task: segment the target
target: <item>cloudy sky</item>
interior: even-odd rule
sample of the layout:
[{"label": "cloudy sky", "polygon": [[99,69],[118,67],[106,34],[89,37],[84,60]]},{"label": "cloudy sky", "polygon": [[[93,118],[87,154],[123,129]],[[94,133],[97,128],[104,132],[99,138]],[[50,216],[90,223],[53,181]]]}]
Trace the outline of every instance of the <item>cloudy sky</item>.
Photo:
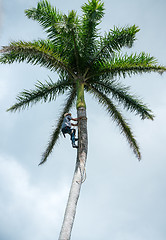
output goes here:
[{"label": "cloudy sky", "polygon": [[[119,130],[109,118],[103,109],[98,106],[93,99],[86,95],[88,120],[89,142],[89,147],[86,172],[87,178],[82,188],[72,235],[72,240],[101,240],[105,239],[124,240],[166,240],[166,176],[165,172],[166,166],[166,155],[165,151],[166,133],[165,123],[166,113],[166,73],[162,75],[152,73],[121,79],[123,83],[131,87],[131,91],[141,97],[153,111],[156,117],[154,121],[142,121],[137,117],[126,113],[126,117],[129,121],[141,148],[142,156],[142,161],[138,162]],[[13,104],[18,93],[24,89],[32,89],[37,80],[43,81],[48,80],[48,76],[56,81],[57,75],[38,67],[25,64],[0,65],[0,184],[0,240],[53,240],[58,238],[75,164],[76,150],[71,148],[69,139],[61,138],[45,166],[37,167],[57,118],[63,102],[63,97],[52,103],[39,104],[29,109],[19,113],[9,113],[5,111]],[[156,57],[161,65],[166,65],[166,49],[165,45],[166,33],[166,17],[165,13],[166,7],[166,0],[116,0],[105,0],[105,16],[100,28],[103,33],[114,26],[122,26],[135,24],[139,26],[141,30],[137,35],[137,40],[132,50],[134,52],[144,51]],[[40,26],[35,22],[26,18],[24,14],[25,9],[36,6],[37,0],[0,0],[0,46],[6,45],[12,40],[32,40],[46,37]],[[65,13],[72,9],[77,10],[80,15],[80,7],[85,0],[51,0],[52,4]],[[73,117],[76,113],[75,109],[72,109]]]}]

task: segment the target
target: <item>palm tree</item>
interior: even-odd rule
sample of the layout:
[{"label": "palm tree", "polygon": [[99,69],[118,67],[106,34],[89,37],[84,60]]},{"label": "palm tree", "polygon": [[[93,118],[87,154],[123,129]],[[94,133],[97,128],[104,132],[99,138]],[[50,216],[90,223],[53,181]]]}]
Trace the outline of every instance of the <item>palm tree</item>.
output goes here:
[{"label": "palm tree", "polygon": [[[64,113],[69,112],[73,105],[76,104],[77,114],[77,118],[81,117],[78,128],[79,147],[77,151],[76,165],[64,219],[59,239],[64,240],[70,239],[73,224],[75,216],[77,203],[79,196],[82,183],[84,179],[88,145],[86,108],[84,92],[93,95],[100,105],[104,107],[111,118],[119,127],[122,134],[124,134],[129,144],[137,158],[141,160],[141,154],[137,143],[128,123],[123,116],[120,110],[120,106],[133,113],[140,116],[141,119],[149,119],[153,120],[154,117],[151,110],[137,97],[133,95],[129,92],[129,88],[121,84],[119,80],[122,77],[131,76],[135,74],[155,72],[162,74],[166,69],[164,66],[160,66],[155,59],[148,54],[142,52],[138,54],[132,54],[122,53],[124,47],[131,48],[136,38],[136,33],[140,30],[136,25],[119,28],[115,27],[103,36],[100,35],[98,27],[104,14],[104,3],[100,0],[90,0],[82,6],[82,16],[78,17],[75,11],[71,11],[66,15],[61,13],[46,0],[43,0],[38,3],[36,8],[29,9],[25,11],[26,16],[31,19],[36,20],[46,32],[47,36],[47,40],[38,40],[29,42],[23,41],[12,42],[7,46],[2,47],[0,61],[3,64],[17,62],[25,62],[47,68],[53,72],[57,72],[60,78],[56,81],[50,79],[44,83],[38,81],[35,86],[35,90],[26,90],[20,93],[17,98],[17,102],[11,107],[7,111],[15,112],[27,108],[40,101],[48,102],[56,100],[57,96],[63,94],[67,95],[63,109],[57,122],[57,125],[52,134],[47,147],[42,156],[40,165],[45,162],[52,151],[55,144],[60,136],[61,125],[63,120]],[[117,102],[117,107],[114,102]]]}]

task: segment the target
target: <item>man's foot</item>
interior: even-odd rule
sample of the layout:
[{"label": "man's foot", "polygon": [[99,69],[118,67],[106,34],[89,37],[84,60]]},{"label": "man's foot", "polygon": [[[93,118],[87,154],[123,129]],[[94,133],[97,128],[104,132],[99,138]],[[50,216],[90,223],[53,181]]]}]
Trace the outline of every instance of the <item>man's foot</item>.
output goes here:
[{"label": "man's foot", "polygon": [[78,148],[78,146],[74,144],[71,146],[74,148]]}]

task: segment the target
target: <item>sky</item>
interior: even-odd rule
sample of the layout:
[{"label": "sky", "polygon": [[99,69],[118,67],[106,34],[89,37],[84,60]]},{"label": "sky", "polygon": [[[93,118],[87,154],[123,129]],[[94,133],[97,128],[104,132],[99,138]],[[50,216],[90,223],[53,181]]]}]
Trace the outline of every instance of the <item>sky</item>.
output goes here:
[{"label": "sky", "polygon": [[[124,240],[166,240],[166,176],[165,172],[166,164],[165,144],[166,136],[165,120],[166,116],[166,72],[162,75],[152,73],[134,76],[130,78],[120,79],[122,83],[131,87],[131,91],[137,95],[152,109],[155,116],[155,121],[146,120],[142,121],[136,116],[125,112],[126,117],[130,123],[141,150],[143,160],[139,162],[131,151],[125,138],[121,135],[119,130],[106,113],[90,96],[86,95],[89,141],[86,171],[87,177],[82,186],[71,240],[101,240],[105,239]],[[55,102],[39,104],[21,112],[10,113],[5,110],[15,103],[16,95],[24,89],[32,89],[37,80],[44,81],[51,77],[54,81],[58,79],[57,75],[43,68],[29,65],[25,63],[9,65],[0,65],[0,188],[0,240],[51,240],[58,239],[75,165],[76,155],[76,150],[72,148],[69,139],[61,137],[52,154],[44,165],[38,166],[52,130],[55,124],[64,99],[60,97]],[[155,57],[161,65],[166,65],[166,50],[165,46],[166,32],[165,24],[166,20],[165,10],[166,4],[165,0],[125,0],[105,0],[105,14],[101,27],[102,34],[115,26],[137,25],[141,30],[137,35],[137,39],[131,51],[139,53],[143,51]],[[0,46],[8,45],[11,40],[24,40],[29,41],[46,37],[41,28],[37,23],[26,18],[23,10],[36,6],[38,0],[0,0]],[[74,9],[81,15],[80,8],[85,1],[81,0],[51,0],[50,2],[63,12]],[[76,115],[76,110],[72,109],[73,118]]]}]

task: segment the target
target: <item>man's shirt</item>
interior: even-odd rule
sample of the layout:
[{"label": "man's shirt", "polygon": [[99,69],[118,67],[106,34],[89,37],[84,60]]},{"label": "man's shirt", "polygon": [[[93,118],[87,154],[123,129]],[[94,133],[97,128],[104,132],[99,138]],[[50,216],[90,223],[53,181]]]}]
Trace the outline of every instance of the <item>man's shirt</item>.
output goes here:
[{"label": "man's shirt", "polygon": [[69,115],[67,115],[64,119],[62,125],[62,129],[66,127],[70,127],[71,129],[71,121],[72,117]]}]

